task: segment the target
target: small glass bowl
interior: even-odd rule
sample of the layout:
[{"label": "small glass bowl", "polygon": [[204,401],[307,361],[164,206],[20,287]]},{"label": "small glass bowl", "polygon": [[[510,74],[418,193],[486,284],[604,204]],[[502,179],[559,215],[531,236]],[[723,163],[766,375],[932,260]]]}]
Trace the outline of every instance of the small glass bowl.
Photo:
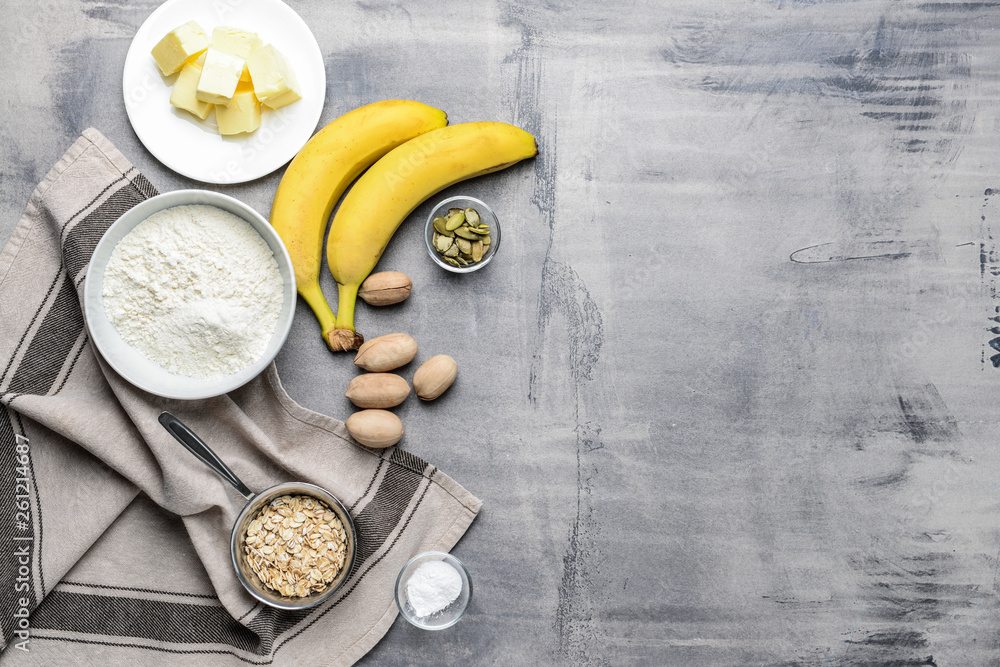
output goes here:
[{"label": "small glass bowl", "polygon": [[[463,616],[472,597],[472,583],[467,570],[460,560],[448,553],[436,551],[430,551],[419,554],[406,563],[398,575],[395,587],[395,601],[403,617],[414,626],[427,630],[441,630],[456,624]],[[407,596],[406,587],[407,582],[419,566],[428,561],[444,561],[456,569],[462,580],[462,589],[457,598],[448,606],[442,610],[424,617],[418,617]]]},{"label": "small glass bowl", "polygon": [[[437,265],[450,272],[457,273],[469,273],[482,268],[488,264],[496,253],[501,242],[501,230],[499,222],[495,213],[485,202],[475,198],[464,196],[455,196],[438,203],[430,213],[425,226],[425,245],[430,256]],[[479,262],[472,263],[467,266],[456,267],[444,261],[441,256],[433,245],[433,220],[437,217],[443,217],[450,208],[474,208],[480,215],[482,222],[490,226],[490,244]]]}]

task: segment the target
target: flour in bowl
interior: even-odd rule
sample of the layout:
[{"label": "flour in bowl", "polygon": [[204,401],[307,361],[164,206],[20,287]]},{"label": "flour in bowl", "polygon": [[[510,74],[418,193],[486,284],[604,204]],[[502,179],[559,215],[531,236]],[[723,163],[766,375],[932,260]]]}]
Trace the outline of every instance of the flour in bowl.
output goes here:
[{"label": "flour in bowl", "polygon": [[154,214],[139,224],[116,245],[106,268],[103,286],[104,306],[108,316],[124,340],[148,358],[176,374],[205,379],[217,379],[237,372],[261,358],[276,328],[283,301],[283,280],[269,245],[244,219],[216,207],[204,204],[172,207]]}]

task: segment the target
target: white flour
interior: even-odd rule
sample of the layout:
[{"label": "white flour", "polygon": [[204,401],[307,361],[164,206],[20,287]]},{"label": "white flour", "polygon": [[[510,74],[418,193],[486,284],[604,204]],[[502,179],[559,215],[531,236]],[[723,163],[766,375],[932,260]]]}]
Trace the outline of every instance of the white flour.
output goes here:
[{"label": "white flour", "polygon": [[283,281],[272,252],[261,236],[243,219],[211,205],[177,206],[154,214],[138,225],[116,245],[106,269],[103,288],[105,311],[123,339],[151,360],[176,374],[214,380],[233,373],[260,359],[276,327],[283,300]]},{"label": "white flour", "polygon": [[442,561],[428,561],[421,564],[406,582],[406,594],[410,603],[418,617],[425,617],[444,609],[460,596],[463,585],[460,573],[449,563]]}]

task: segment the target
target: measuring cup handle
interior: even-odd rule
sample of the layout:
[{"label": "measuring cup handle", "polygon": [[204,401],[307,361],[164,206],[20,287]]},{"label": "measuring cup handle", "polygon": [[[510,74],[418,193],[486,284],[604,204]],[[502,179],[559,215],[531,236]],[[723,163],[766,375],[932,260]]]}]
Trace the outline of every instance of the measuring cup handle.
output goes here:
[{"label": "measuring cup handle", "polygon": [[248,500],[252,498],[254,494],[202,440],[189,428],[182,422],[168,412],[162,412],[158,418],[160,423],[169,432],[189,451],[235,488]]}]

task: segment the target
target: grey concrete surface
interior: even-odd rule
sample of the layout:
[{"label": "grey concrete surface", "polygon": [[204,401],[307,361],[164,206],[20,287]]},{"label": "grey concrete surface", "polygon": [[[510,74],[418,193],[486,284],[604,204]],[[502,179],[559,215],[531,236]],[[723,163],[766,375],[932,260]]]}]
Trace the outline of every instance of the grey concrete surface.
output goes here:
[{"label": "grey concrete surface", "polygon": [[[993,2],[664,0],[660,2],[291,2],[315,33],[326,59],[329,87],[323,123],[362,103],[393,97],[415,98],[447,110],[453,121],[492,119],[514,122],[537,134],[542,153],[533,162],[450,189],[494,203],[505,227],[496,263],[476,275],[454,278],[433,267],[419,242],[425,204],[399,232],[379,266],[412,275],[414,296],[397,309],[359,308],[358,325],[368,336],[406,330],[420,342],[422,355],[448,352],[460,362],[460,380],[439,402],[401,406],[407,448],[439,466],[486,502],[483,512],[456,550],[472,571],[476,596],[467,618],[446,633],[422,633],[399,620],[364,664],[942,665],[1000,665],[1000,492],[997,435],[1000,364],[1000,211],[994,189],[1000,194],[1000,8]],[[121,67],[132,35],[157,2],[3,0],[8,48],[0,49],[0,240],[8,238],[34,186],[82,129],[93,125],[110,138],[161,191],[195,185],[156,163],[130,130],[121,96]],[[302,305],[277,367],[292,397],[310,408],[345,419],[351,410],[342,393],[354,371],[348,359],[325,351],[310,313]],[[245,185],[220,188],[267,214],[279,174]]]}]

